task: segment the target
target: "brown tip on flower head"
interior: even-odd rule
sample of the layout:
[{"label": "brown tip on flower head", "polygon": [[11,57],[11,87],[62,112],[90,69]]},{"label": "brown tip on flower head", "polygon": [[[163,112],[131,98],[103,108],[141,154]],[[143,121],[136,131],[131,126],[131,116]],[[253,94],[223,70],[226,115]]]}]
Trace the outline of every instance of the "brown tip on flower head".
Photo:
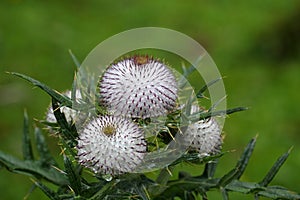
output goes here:
[{"label": "brown tip on flower head", "polygon": [[136,65],[142,65],[148,63],[150,58],[149,57],[148,55],[143,56],[141,55],[135,55],[137,56],[133,56],[133,60]]},{"label": "brown tip on flower head", "polygon": [[78,160],[82,165],[91,169],[96,173],[107,174],[119,174],[127,172],[133,172],[136,167],[142,162],[146,151],[146,144],[143,131],[134,123],[124,118],[112,116],[103,116],[101,117],[95,118],[88,122],[79,133],[78,146],[77,144],[78,154]]},{"label": "brown tip on flower head", "polygon": [[175,77],[170,69],[163,63],[148,56],[134,56],[120,61],[109,66],[101,78],[99,86],[100,90],[100,103],[107,108],[108,112],[114,115],[120,115],[135,118],[144,118],[155,117],[164,115],[173,110],[176,105],[177,95],[177,83]]}]

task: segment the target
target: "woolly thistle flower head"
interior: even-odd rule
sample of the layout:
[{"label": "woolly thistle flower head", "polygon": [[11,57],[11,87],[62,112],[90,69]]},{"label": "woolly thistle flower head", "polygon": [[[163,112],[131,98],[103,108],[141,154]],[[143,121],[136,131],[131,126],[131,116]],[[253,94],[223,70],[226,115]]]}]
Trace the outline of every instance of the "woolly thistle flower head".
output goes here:
[{"label": "woolly thistle flower head", "polygon": [[142,163],[146,150],[146,144],[143,131],[134,123],[124,118],[113,116],[100,116],[102,117],[95,118],[88,122],[79,133],[78,146],[77,144],[79,162],[83,165],[91,169],[96,173],[109,174],[120,174],[126,172],[133,172],[138,165]]},{"label": "woolly thistle flower head", "polygon": [[147,56],[134,56],[122,60],[114,64],[110,65],[102,76],[99,87],[100,89],[100,103],[112,114],[135,118],[145,118],[161,116],[166,114],[170,111],[173,110],[176,105],[177,93],[177,83],[173,74],[169,68],[163,63]]},{"label": "woolly thistle flower head", "polygon": [[[222,142],[221,130],[215,118],[211,117],[203,120],[200,120],[197,122],[188,126],[188,128],[185,133],[184,137],[184,141],[185,141],[190,144],[190,147],[197,150],[201,156],[204,156],[213,155],[220,152],[221,148]],[[192,105],[191,110],[191,114],[193,114],[200,111],[200,109],[198,105]]]}]

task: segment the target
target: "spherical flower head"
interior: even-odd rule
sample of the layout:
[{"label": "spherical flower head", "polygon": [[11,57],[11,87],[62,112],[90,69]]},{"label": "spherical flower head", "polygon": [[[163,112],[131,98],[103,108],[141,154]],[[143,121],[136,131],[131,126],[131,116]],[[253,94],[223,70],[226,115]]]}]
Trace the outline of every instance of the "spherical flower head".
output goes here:
[{"label": "spherical flower head", "polygon": [[78,145],[77,146],[79,163],[91,169],[96,173],[107,174],[119,174],[127,172],[133,172],[136,167],[142,162],[146,151],[146,144],[143,131],[134,123],[124,118],[113,116],[100,116],[102,117],[95,118],[88,122],[79,133]]},{"label": "spherical flower head", "polygon": [[127,58],[109,66],[103,75],[100,82],[100,102],[112,115],[120,115],[133,118],[145,118],[162,116],[173,110],[176,105],[177,93],[177,82],[171,70],[163,63],[147,56],[132,56],[134,57]]},{"label": "spherical flower head", "polygon": [[[64,113],[65,116],[68,123],[71,123],[77,121],[77,118],[79,113],[77,111],[70,108],[66,106],[61,106],[60,108],[60,112]],[[48,122],[55,123],[57,122],[52,108],[52,104],[50,104],[47,110],[46,117],[46,121]],[[80,91],[76,91],[76,99],[78,100],[82,99],[82,97]],[[63,94],[68,97],[71,98],[71,92],[72,91],[68,90],[63,93]]]},{"label": "spherical flower head", "polygon": [[[220,152],[221,150],[222,141],[221,130],[218,123],[215,118],[211,117],[203,120],[199,120],[199,121],[188,126],[188,128],[185,133],[184,138],[185,141],[190,143],[190,147],[197,150],[201,156],[207,156],[216,154]],[[200,109],[198,105],[192,105],[191,110],[191,114],[193,114],[200,111]]]}]

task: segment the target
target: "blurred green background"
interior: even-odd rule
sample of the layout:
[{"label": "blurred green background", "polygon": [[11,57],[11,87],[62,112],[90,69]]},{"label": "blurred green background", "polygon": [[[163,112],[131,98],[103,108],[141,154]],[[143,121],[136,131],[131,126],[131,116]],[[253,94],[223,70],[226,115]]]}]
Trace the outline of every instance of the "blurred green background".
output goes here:
[{"label": "blurred green background", "polygon": [[[156,26],[174,29],[190,36],[204,46],[216,63],[222,75],[226,77],[224,81],[228,97],[228,107],[241,106],[248,106],[252,109],[245,112],[234,114],[227,118],[224,130],[225,137],[224,150],[236,150],[221,159],[217,175],[223,174],[233,167],[244,147],[251,138],[259,134],[257,145],[250,163],[242,180],[249,181],[259,181],[279,156],[293,146],[292,154],[272,183],[274,185],[281,185],[300,192],[299,170],[300,166],[300,91],[300,2],[296,0],[234,1],[181,1],[177,0],[155,1],[91,1],[67,0],[63,1],[1,0],[0,6],[0,150],[21,157],[21,140],[23,112],[25,107],[31,118],[43,118],[50,101],[49,97],[39,89],[35,89],[26,82],[5,73],[5,71],[17,71],[31,76],[46,83],[60,92],[71,87],[75,67],[68,52],[70,48],[80,61],[100,42],[113,35],[128,29],[146,26]],[[2,169],[0,175],[1,199],[22,199],[30,190],[32,183],[28,177],[12,174]],[[29,199],[47,199],[39,190],[34,190]],[[54,138],[48,137],[53,153],[59,154]],[[231,194],[232,199],[253,199],[242,195]],[[208,194],[213,199],[220,199],[220,194]]]}]

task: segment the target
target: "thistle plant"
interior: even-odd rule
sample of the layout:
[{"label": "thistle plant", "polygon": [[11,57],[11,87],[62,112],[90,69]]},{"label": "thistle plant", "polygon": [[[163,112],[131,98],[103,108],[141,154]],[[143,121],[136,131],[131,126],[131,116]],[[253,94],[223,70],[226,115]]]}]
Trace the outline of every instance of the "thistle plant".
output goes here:
[{"label": "thistle plant", "polygon": [[[75,86],[67,93],[62,94],[43,83],[28,76],[14,72],[10,73],[27,81],[45,91],[52,99],[51,108],[47,112],[45,119],[35,121],[34,128],[35,142],[31,137],[29,119],[26,111],[24,115],[23,146],[23,160],[0,151],[0,165],[4,167],[11,172],[29,176],[33,182],[33,188],[40,188],[49,199],[87,199],[91,200],[102,199],[207,199],[207,194],[213,190],[219,190],[223,199],[229,199],[231,191],[251,195],[258,199],[262,196],[274,199],[300,199],[300,194],[279,186],[268,186],[289,155],[290,150],[279,158],[264,178],[254,183],[240,180],[246,168],[255,146],[256,138],[251,139],[234,168],[227,173],[220,177],[215,177],[215,171],[218,166],[218,159],[226,159],[227,151],[221,151],[222,141],[221,129],[216,116],[223,116],[247,109],[240,107],[224,110],[205,109],[198,105],[198,100],[191,96],[183,105],[180,101],[180,95],[181,85],[168,65],[150,56],[135,55],[117,61],[110,65],[99,79],[96,100],[98,110],[96,116],[87,114],[72,104],[84,101],[86,94],[82,94]],[[45,141],[45,133],[41,130],[46,127],[50,136],[54,127],[59,141],[58,146],[63,150],[58,158],[63,160],[63,165],[59,165],[50,152]],[[185,171],[179,172],[177,179],[170,179],[174,175],[173,168],[182,163],[191,163],[197,169],[204,164],[204,171],[194,176]],[[159,168],[150,168],[162,159],[178,152],[173,150],[184,147],[185,151],[174,161]],[[196,94],[197,98],[202,98],[207,88],[219,80],[214,80],[201,88]],[[193,65],[189,69],[183,68],[184,79],[188,77],[193,71]],[[39,157],[34,156],[33,149],[34,143]],[[53,183],[57,189],[50,188],[47,183]],[[146,168],[154,170],[151,175],[147,172]],[[76,58],[72,55],[76,65],[80,66]]]}]

